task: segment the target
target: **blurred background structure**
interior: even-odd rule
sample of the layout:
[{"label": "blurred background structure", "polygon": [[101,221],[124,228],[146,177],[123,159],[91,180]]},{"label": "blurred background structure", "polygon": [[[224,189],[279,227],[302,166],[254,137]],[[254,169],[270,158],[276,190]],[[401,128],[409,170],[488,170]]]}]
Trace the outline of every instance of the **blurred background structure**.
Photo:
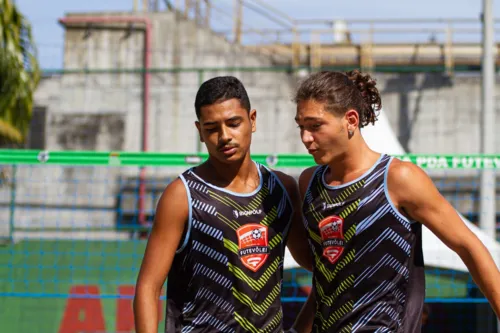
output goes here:
[{"label": "blurred background structure", "polygon": [[[246,85],[253,107],[258,110],[257,132],[253,139],[253,154],[272,164],[266,157],[277,155],[277,167],[296,176],[312,162],[306,156],[293,119],[295,108],[291,100],[296,83],[309,73],[323,69],[340,70],[359,68],[375,76],[384,101],[379,124],[365,130],[369,143],[383,152],[405,157],[422,166],[499,261],[500,255],[500,201],[496,176],[500,167],[500,137],[494,129],[499,124],[496,75],[500,62],[495,33],[499,28],[490,11],[482,18],[440,19],[436,18],[406,19],[399,17],[380,19],[294,19],[285,8],[276,9],[263,0],[236,0],[230,3],[212,0],[134,0],[130,12],[71,12],[57,20],[64,32],[62,68],[24,67],[33,76],[36,89],[29,105],[26,126],[19,126],[21,139],[5,134],[0,153],[0,286],[0,331],[25,333],[133,332],[132,300],[134,284],[158,197],[169,182],[206,153],[193,124],[195,117],[193,103],[199,84],[216,75],[235,75]],[[458,257],[450,254],[436,238],[426,235],[428,321],[424,332],[497,332],[495,316]],[[288,260],[283,298],[288,327],[310,289],[310,276]],[[160,299],[161,325],[162,330],[164,302]],[[492,45],[487,53],[484,45]]]}]

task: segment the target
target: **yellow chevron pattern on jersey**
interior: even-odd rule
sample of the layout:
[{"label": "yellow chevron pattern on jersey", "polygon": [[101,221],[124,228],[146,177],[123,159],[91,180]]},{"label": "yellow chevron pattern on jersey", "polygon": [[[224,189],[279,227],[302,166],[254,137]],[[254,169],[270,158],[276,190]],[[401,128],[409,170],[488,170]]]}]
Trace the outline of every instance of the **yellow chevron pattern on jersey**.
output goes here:
[{"label": "yellow chevron pattern on jersey", "polygon": [[352,212],[356,211],[359,205],[360,202],[360,198],[349,205],[338,215],[344,219],[348,217]]},{"label": "yellow chevron pattern on jersey", "polygon": [[316,267],[324,276],[327,280],[329,282],[333,281],[333,280],[339,271],[341,270],[349,263],[355,258],[355,249],[352,249],[348,254],[343,257],[341,261],[337,264],[334,271],[332,272],[327,268],[321,260],[321,259],[316,252],[314,254],[316,263]]},{"label": "yellow chevron pattern on jersey", "polygon": [[328,194],[325,188],[323,187],[319,187],[318,190],[320,196],[323,200],[329,204],[333,204],[334,203],[332,199]]},{"label": "yellow chevron pattern on jersey", "polygon": [[274,222],[278,215],[276,206],[273,206],[271,210],[269,212],[263,219],[260,223],[262,225],[268,226],[273,222]]},{"label": "yellow chevron pattern on jersey", "polygon": [[331,198],[327,192],[325,187],[323,186],[319,186],[319,188],[317,188],[319,196],[321,197],[321,199],[330,204],[336,203],[340,203],[342,201],[346,199],[353,193],[359,189],[364,186],[365,182],[364,178],[363,180],[357,182],[353,184],[348,187],[343,191],[334,199]]},{"label": "yellow chevron pattern on jersey", "polygon": [[322,240],[321,242],[321,237],[312,230],[310,229],[308,229],[309,234],[312,239],[319,244],[321,244]]},{"label": "yellow chevron pattern on jersey", "polygon": [[348,252],[348,253],[335,267],[333,274],[334,277],[348,264],[353,260],[355,259],[355,248]]},{"label": "yellow chevron pattern on jersey", "polygon": [[309,212],[313,215],[317,223],[318,223],[324,218],[321,213],[316,212],[315,208],[313,204],[310,204],[309,208]]},{"label": "yellow chevron pattern on jersey", "polygon": [[225,223],[231,228],[235,231],[237,230],[239,226],[237,222],[228,218],[223,215],[218,213],[217,215],[217,219],[218,218]]},{"label": "yellow chevron pattern on jersey", "polygon": [[[206,331],[220,331],[223,323],[228,331],[237,332],[274,333],[283,332],[283,313],[280,306],[281,289],[283,276],[284,240],[288,231],[294,209],[286,188],[277,175],[264,166],[256,163],[259,169],[260,184],[252,194],[235,193],[204,180],[196,174],[194,168],[183,173],[181,178],[190,196],[192,227],[189,237],[184,237],[182,247],[176,254],[177,265],[173,268],[173,276],[167,289],[167,299],[172,310],[165,317],[166,331],[200,333]],[[266,261],[261,261],[255,272],[250,262],[239,256],[240,252],[248,246],[260,246],[267,244]],[[247,242],[246,233],[255,228],[243,229],[245,225],[254,223],[267,230],[266,236],[253,243]],[[191,284],[194,276],[198,284]],[[200,285],[204,287],[198,291]]]},{"label": "yellow chevron pattern on jersey", "polygon": [[211,191],[213,190],[208,190],[208,193],[210,197],[229,207],[234,208],[238,210],[244,210],[245,208],[231,198],[226,196],[220,195],[218,193]]},{"label": "yellow chevron pattern on jersey", "polygon": [[[245,207],[243,207],[229,197],[225,197],[214,192],[209,190],[208,192],[210,196],[214,199],[227,206],[238,210],[257,209],[261,205],[263,201],[269,193],[267,187],[263,186],[262,190],[258,193],[254,199]],[[277,207],[273,206],[270,211],[260,223],[261,224],[267,226],[274,222],[278,215],[277,212]],[[233,229],[236,230],[238,226],[237,222],[226,217],[219,213],[217,215],[219,218],[221,220]]]},{"label": "yellow chevron pattern on jersey", "polygon": [[238,267],[228,262],[228,268],[231,273],[236,277],[241,280],[247,283],[252,289],[256,291],[260,291],[266,284],[271,276],[277,271],[280,265],[280,258],[276,258],[268,268],[264,272],[258,280],[253,279],[247,275]]},{"label": "yellow chevron pattern on jersey", "polygon": [[317,282],[316,286],[316,290],[318,294],[320,297],[319,301],[327,305],[328,306],[332,306],[333,303],[337,297],[353,285],[354,285],[355,279],[354,275],[351,275],[345,279],[340,284],[336,289],[333,295],[326,295],[323,289],[319,283]]},{"label": "yellow chevron pattern on jersey", "polygon": [[340,333],[351,333],[352,331],[352,323],[349,323],[348,325],[342,328],[339,332]]},{"label": "yellow chevron pattern on jersey", "polygon": [[233,242],[226,238],[223,239],[224,247],[226,248],[232,252],[236,254],[238,253],[238,246]]},{"label": "yellow chevron pattern on jersey", "polygon": [[[315,172],[308,185],[303,201],[304,226],[309,230],[308,237],[314,260],[313,292],[317,294],[316,309],[312,331],[320,333],[342,333],[384,331],[393,328],[390,332],[401,330],[410,333],[420,333],[420,325],[408,319],[405,323],[403,318],[417,318],[421,313],[421,305],[425,300],[425,293],[410,292],[425,289],[425,267],[421,243],[423,226],[417,221],[407,218],[392,205],[387,195],[386,177],[392,158],[382,153],[375,163],[357,176],[355,180],[346,184],[325,183],[330,177],[329,166],[320,166]],[[333,220],[324,220],[324,231],[319,228],[316,213],[321,213],[326,218],[338,216],[344,223]],[[384,265],[389,265],[395,269],[383,269]],[[371,272],[366,273],[369,267],[375,267]],[[326,195],[334,201],[332,206]],[[387,284],[392,288],[381,288]],[[332,223],[335,228],[328,229]]]},{"label": "yellow chevron pattern on jersey", "polygon": [[283,314],[281,308],[278,312],[268,325],[263,329],[259,329],[257,328],[250,322],[245,318],[236,312],[234,313],[235,317],[235,319],[240,325],[242,327],[248,332],[257,333],[267,333],[272,331],[277,326],[278,326],[283,316]]},{"label": "yellow chevron pattern on jersey", "polygon": [[344,304],[338,309],[331,314],[327,320],[323,317],[321,313],[317,313],[317,317],[321,319],[322,325],[321,332],[325,331],[341,318],[352,311],[354,302],[351,300]]},{"label": "yellow chevron pattern on jersey", "polygon": [[261,205],[263,201],[269,193],[269,189],[267,187],[267,183],[264,183],[261,189],[257,194],[253,200],[246,205],[252,209],[256,209]]},{"label": "yellow chevron pattern on jersey", "polygon": [[277,245],[281,243],[282,239],[282,235],[280,234],[276,234],[271,240],[269,243],[270,249],[274,249]]},{"label": "yellow chevron pattern on jersey", "polygon": [[[356,191],[364,186],[365,182],[365,178],[353,184],[348,187],[343,191],[335,198],[334,203],[339,203],[347,198]],[[327,192],[326,191],[324,187],[322,187],[323,191]],[[327,195],[329,198],[328,194]]]},{"label": "yellow chevron pattern on jersey", "polygon": [[353,224],[348,230],[345,234],[344,237],[345,241],[347,242],[354,236],[356,232],[357,226],[356,224]]},{"label": "yellow chevron pattern on jersey", "polygon": [[[357,210],[358,207],[360,202],[360,198],[346,207],[339,216],[343,218],[344,219],[352,213]],[[309,211],[311,213],[312,213],[317,223],[318,223],[325,218],[320,213],[316,212],[315,208],[313,204],[310,204]],[[360,187],[353,187],[358,184],[355,184],[350,187],[356,188],[356,189]],[[327,201],[326,198],[330,198],[327,195],[323,200]],[[324,187],[320,187],[320,193],[322,189],[324,191]],[[341,201],[337,200],[335,200],[339,202]],[[358,183],[362,183],[364,182],[360,182]]]},{"label": "yellow chevron pattern on jersey", "polygon": [[247,295],[239,291],[233,286],[232,290],[234,297],[242,303],[246,305],[256,314],[261,316],[264,315],[267,310],[273,303],[276,298],[280,296],[281,290],[281,285],[277,284],[265,299],[260,305],[253,302],[251,298]]}]

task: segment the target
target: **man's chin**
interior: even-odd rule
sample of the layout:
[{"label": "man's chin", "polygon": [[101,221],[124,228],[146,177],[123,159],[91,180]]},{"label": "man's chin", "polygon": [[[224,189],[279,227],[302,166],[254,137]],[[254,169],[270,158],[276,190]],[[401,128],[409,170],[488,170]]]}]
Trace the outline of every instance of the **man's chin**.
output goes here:
[{"label": "man's chin", "polygon": [[321,155],[317,156],[313,155],[313,158],[316,164],[321,165],[329,164],[327,163],[329,162],[325,157],[325,155]]}]

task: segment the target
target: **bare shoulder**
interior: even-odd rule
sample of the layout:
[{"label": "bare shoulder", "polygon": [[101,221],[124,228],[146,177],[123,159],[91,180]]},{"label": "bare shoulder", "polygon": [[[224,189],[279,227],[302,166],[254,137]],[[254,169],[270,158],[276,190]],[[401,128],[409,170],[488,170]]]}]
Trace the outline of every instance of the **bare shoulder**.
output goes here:
[{"label": "bare shoulder", "polygon": [[422,169],[416,165],[410,162],[404,161],[397,159],[393,159],[389,167],[388,174],[388,181],[395,183],[402,183],[406,185],[414,182],[420,178],[424,177],[425,178],[429,177]]},{"label": "bare shoulder", "polygon": [[186,188],[183,182],[180,177],[179,177],[167,185],[162,193],[159,203],[165,204],[172,200],[176,199],[180,199],[185,196],[187,200],[187,193]]},{"label": "bare shoulder", "polygon": [[274,170],[271,171],[280,179],[280,180],[288,191],[292,190],[294,191],[297,187],[297,183],[296,179],[292,176],[280,171]]},{"label": "bare shoulder", "polygon": [[387,186],[391,196],[396,201],[403,203],[410,201],[413,201],[419,197],[436,191],[433,183],[431,179],[423,169],[413,163],[397,159],[393,159],[389,167],[387,178]]},{"label": "bare shoulder", "polygon": [[183,182],[179,177],[166,186],[166,187],[160,197],[156,209],[155,224],[160,223],[174,222],[183,223],[188,216],[188,201],[187,190]]}]

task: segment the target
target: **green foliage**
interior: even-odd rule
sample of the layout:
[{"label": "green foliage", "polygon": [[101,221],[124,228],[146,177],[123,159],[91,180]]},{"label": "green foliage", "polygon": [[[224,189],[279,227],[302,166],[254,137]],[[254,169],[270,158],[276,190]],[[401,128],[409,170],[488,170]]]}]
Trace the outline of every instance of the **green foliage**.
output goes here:
[{"label": "green foliage", "polygon": [[11,0],[0,0],[0,142],[23,143],[31,120],[34,94],[42,73],[37,60],[37,51],[33,38],[30,24]]}]

